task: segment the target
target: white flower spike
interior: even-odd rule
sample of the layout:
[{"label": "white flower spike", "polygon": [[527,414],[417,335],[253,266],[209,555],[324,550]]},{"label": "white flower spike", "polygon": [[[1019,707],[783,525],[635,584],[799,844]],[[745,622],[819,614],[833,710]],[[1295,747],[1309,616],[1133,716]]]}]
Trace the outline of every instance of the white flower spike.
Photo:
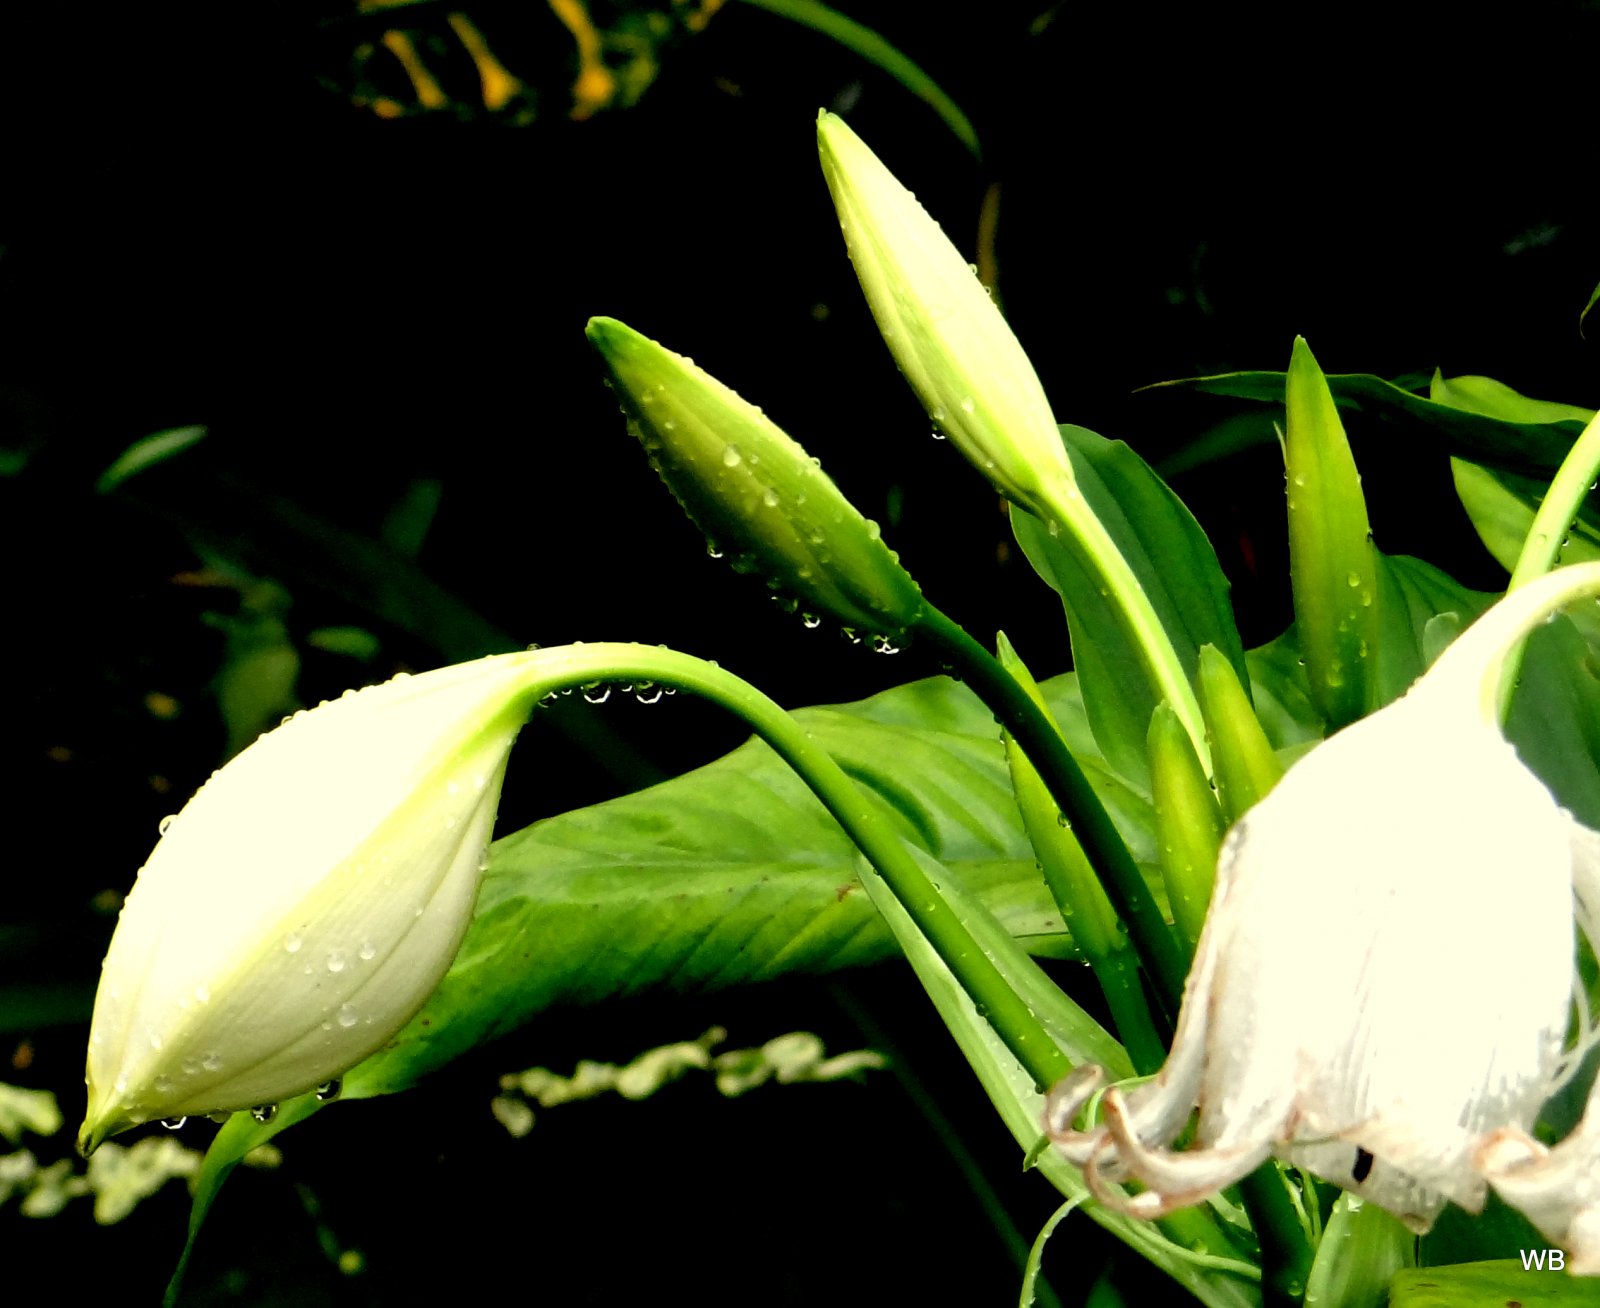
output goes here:
[{"label": "white flower spike", "polygon": [[[1100,1124],[1080,1131],[1072,1123],[1103,1083],[1100,1068],[1083,1066],[1051,1093],[1045,1128],[1105,1204],[1154,1218],[1205,1198],[1276,1155],[1383,1206],[1421,1232],[1449,1201],[1478,1212],[1490,1181],[1552,1237],[1574,1249],[1574,1269],[1600,1271],[1600,1105],[1567,1143],[1547,1152],[1526,1135],[1560,1073],[1574,983],[1574,889],[1579,890],[1579,920],[1592,939],[1600,896],[1594,836],[1567,814],[1501,735],[1494,707],[1505,656],[1530,629],[1572,598],[1600,592],[1600,563],[1563,569],[1514,591],[1483,615],[1399,701],[1333,736],[1296,765],[1228,835],[1169,1059],[1153,1082],[1103,1094]],[[1199,1108],[1194,1143],[1180,1152],[1167,1147]],[[1117,1186],[1131,1179],[1144,1188],[1131,1196]]]},{"label": "white flower spike", "polygon": [[560,649],[497,656],[390,681],[297,715],[231,760],[170,820],[125,904],[104,965],[93,1016],[87,1061],[88,1107],[78,1146],[88,1153],[108,1136],[146,1121],[273,1104],[332,1080],[384,1045],[422,1005],[448,968],[470,921],[509,751],[534,704],[573,658]]}]

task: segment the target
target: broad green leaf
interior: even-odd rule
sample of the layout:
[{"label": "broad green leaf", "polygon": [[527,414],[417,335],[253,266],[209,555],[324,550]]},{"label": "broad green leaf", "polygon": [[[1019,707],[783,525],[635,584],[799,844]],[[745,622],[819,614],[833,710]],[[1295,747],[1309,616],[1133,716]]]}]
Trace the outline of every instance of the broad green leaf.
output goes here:
[{"label": "broad green leaf", "polygon": [[[1229,585],[1205,534],[1179,499],[1124,442],[1111,441],[1077,426],[1061,427],[1079,493],[1115,543],[1147,594],[1191,680],[1202,643],[1216,645],[1245,678],[1244,653],[1228,602]],[[1107,598],[1066,548],[1036,518],[1013,506],[1012,527],[1033,568],[1062,597],[1071,634],[1074,662],[1097,749],[1122,775],[1144,785],[1147,781],[1145,742],[1151,714],[1161,697],[1141,671],[1142,661],[1129,644]]]},{"label": "broad green leaf", "polygon": [[[702,989],[867,963],[893,955],[893,942],[859,886],[857,851],[800,781],[766,746],[753,741],[718,762],[657,787],[538,823],[495,844],[472,926],[452,970],[428,1004],[391,1046],[346,1077],[345,1094],[353,1097],[397,1090],[465,1050],[513,1029],[552,1004],[595,1002],[657,988]],[[854,780],[885,800],[905,839],[937,859],[1033,950],[1062,955],[1071,947],[1037,871],[1013,800],[1000,744],[990,715],[966,689],[941,677],[901,687],[849,708],[803,710],[795,716]],[[1148,802],[1082,749],[1084,727],[1069,678],[1046,687],[1064,731],[1139,862],[1155,862]],[[523,749],[539,749],[537,720]]]},{"label": "broad green leaf", "polygon": [[1332,730],[1354,722],[1372,707],[1375,575],[1374,551],[1359,477],[1329,386],[1303,338],[1296,338],[1286,385],[1287,418],[1284,445],[1291,580],[1296,618],[1312,697]]},{"label": "broad green leaf", "polygon": [[[1525,1269],[1519,1259],[1402,1270],[1394,1276],[1390,1289],[1389,1308],[1504,1308],[1513,1303],[1535,1308],[1593,1308],[1600,1305],[1600,1279],[1571,1277],[1563,1272]],[[1544,1254],[1542,1245],[1532,1250]]]},{"label": "broad green leaf", "polygon": [[[1497,467],[1534,475],[1555,470],[1584,425],[1573,419],[1535,422],[1506,420],[1432,401],[1374,375],[1328,375],[1327,384],[1340,411],[1389,428],[1395,437]],[[1266,445],[1274,439],[1270,423],[1258,420],[1282,411],[1286,374],[1279,372],[1239,372],[1162,383],[1146,391],[1194,392],[1246,401],[1250,407],[1245,415],[1226,415],[1217,422],[1229,422],[1234,441],[1216,448],[1219,455],[1238,451],[1243,440]],[[1196,467],[1200,460],[1181,451],[1162,465],[1170,473],[1178,459],[1183,467]]]}]

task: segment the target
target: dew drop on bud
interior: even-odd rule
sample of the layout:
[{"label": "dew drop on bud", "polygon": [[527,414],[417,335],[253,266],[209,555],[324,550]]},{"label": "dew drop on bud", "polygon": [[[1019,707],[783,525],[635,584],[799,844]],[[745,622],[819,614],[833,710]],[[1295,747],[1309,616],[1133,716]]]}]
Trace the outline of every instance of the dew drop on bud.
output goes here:
[{"label": "dew drop on bud", "polygon": [[303,943],[303,938],[299,932],[291,931],[284,937],[284,947],[285,951],[292,954],[299,951]]},{"label": "dew drop on bud", "polygon": [[250,1110],[252,1118],[256,1121],[263,1124],[272,1122],[278,1113],[278,1106],[274,1104],[257,1105]]},{"label": "dew drop on bud", "polygon": [[322,1102],[329,1102],[338,1098],[342,1092],[342,1083],[340,1079],[334,1078],[318,1086],[315,1092],[316,1098]]},{"label": "dew drop on bud", "polygon": [[358,951],[358,957],[363,961],[371,961],[375,956],[376,952],[376,948],[370,940],[364,940]]},{"label": "dew drop on bud", "polygon": [[337,1020],[340,1027],[348,1029],[356,1025],[360,1019],[353,1004],[345,1003],[339,1009],[337,1013]]},{"label": "dew drop on bud", "polygon": [[180,1128],[185,1124],[187,1120],[186,1116],[180,1115],[161,1119],[161,1125],[168,1130],[176,1130]]}]

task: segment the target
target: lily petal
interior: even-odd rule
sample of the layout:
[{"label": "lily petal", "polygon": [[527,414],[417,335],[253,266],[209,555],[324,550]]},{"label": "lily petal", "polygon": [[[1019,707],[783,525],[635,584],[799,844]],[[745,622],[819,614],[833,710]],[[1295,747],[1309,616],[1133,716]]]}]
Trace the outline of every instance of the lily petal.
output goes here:
[{"label": "lily petal", "polygon": [[470,919],[510,747],[563,650],[499,656],[388,682],[297,715],[228,762],[169,823],[127,900],[106,958],[92,1023],[87,1063],[89,1106],[79,1145],[87,1152],[109,1135],[145,1121],[263,1105],[314,1089],[382,1046],[420,1007],[450,964]]},{"label": "lily petal", "polygon": [[[1574,1176],[1600,1159],[1600,1118],[1547,1156],[1526,1135],[1559,1074],[1573,988],[1574,886],[1586,930],[1600,907],[1600,837],[1586,836],[1498,732],[1494,693],[1506,652],[1539,620],[1576,595],[1600,590],[1600,564],[1530,583],[1489,611],[1401,700],[1340,732],[1300,761],[1233,829],[1220,852],[1216,886],[1167,1064],[1153,1082],[1105,1095],[1102,1124],[1079,1131],[1070,1125],[1097,1082],[1082,1068],[1052,1095],[1045,1128],[1108,1204],[1149,1217],[1198,1201],[1274,1154],[1377,1203],[1424,1231],[1448,1200],[1477,1212],[1489,1180],[1558,1238],[1582,1245],[1590,1222],[1600,1237],[1600,1183],[1576,1185]],[[1195,1107],[1200,1111],[1193,1145],[1180,1153],[1168,1149]],[[1148,1189],[1132,1197],[1106,1184],[1130,1176]]]}]

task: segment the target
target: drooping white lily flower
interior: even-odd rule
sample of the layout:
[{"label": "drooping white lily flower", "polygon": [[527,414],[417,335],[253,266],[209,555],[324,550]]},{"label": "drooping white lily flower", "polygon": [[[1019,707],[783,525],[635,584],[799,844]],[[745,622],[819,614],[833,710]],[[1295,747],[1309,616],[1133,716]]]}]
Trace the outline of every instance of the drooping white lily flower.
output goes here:
[{"label": "drooping white lily flower", "polygon": [[149,1120],[267,1105],[317,1088],[383,1046],[422,1005],[452,961],[471,917],[509,750],[536,701],[573,658],[567,649],[497,656],[394,680],[297,715],[232,759],[169,821],[125,904],[105,961],[93,1016],[87,1061],[88,1109],[78,1144],[87,1153],[110,1135]]},{"label": "drooping white lily flower", "polygon": [[[1479,1211],[1490,1179],[1557,1239],[1584,1242],[1600,1260],[1600,1189],[1592,1179],[1573,1189],[1575,1162],[1600,1154],[1600,1121],[1547,1157],[1526,1135],[1558,1076],[1574,984],[1574,879],[1592,876],[1592,836],[1566,813],[1500,734],[1495,697],[1506,656],[1531,627],[1577,595],[1600,592],[1600,564],[1561,570],[1513,592],[1464,633],[1402,699],[1331,737],[1301,761],[1232,830],[1221,852],[1214,896],[1190,976],[1172,1049],[1160,1074],[1146,1085],[1105,1091],[1099,1125],[1076,1131],[1072,1123],[1101,1085],[1101,1069],[1083,1066],[1051,1093],[1046,1128],[1104,1203],[1147,1218],[1202,1200],[1276,1155],[1376,1202],[1422,1231],[1449,1201]],[[1167,1147],[1199,1108],[1194,1144],[1180,1151]],[[1116,1186],[1131,1179],[1144,1189],[1131,1197]]]}]

